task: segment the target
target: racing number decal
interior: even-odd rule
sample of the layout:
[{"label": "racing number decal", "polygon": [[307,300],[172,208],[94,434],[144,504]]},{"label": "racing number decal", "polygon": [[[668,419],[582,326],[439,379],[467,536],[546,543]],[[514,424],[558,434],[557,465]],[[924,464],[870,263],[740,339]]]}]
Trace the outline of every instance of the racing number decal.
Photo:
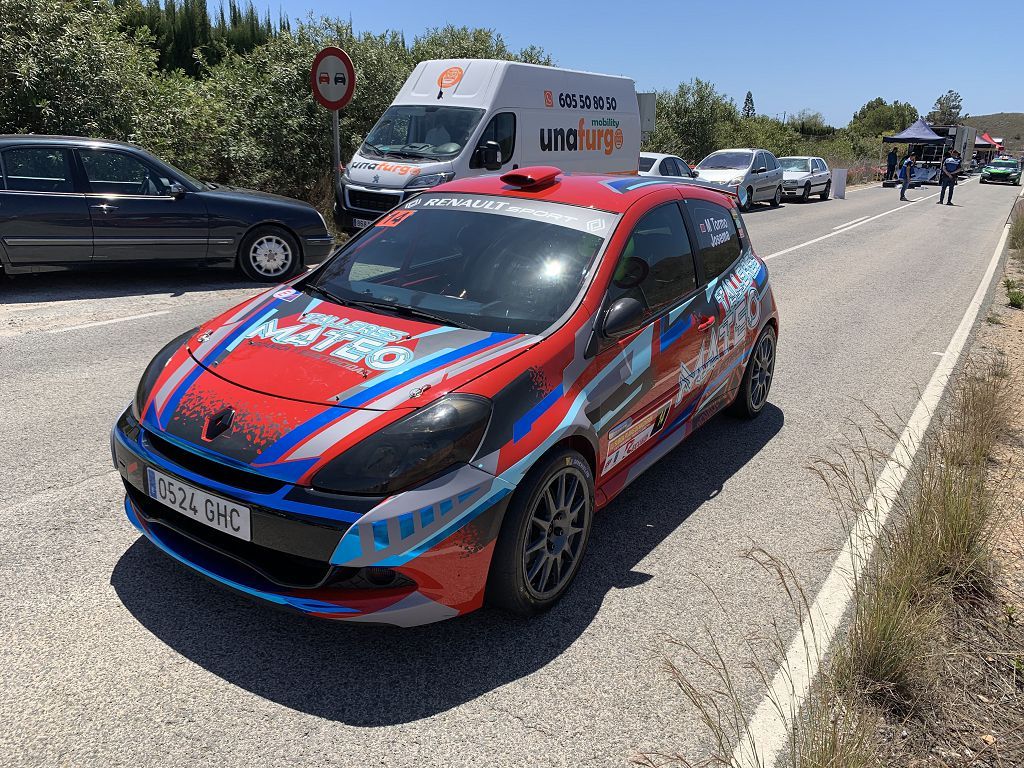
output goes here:
[{"label": "racing number decal", "polygon": [[377,222],[375,226],[380,227],[394,227],[411,217],[417,211],[413,210],[402,209],[393,212]]}]

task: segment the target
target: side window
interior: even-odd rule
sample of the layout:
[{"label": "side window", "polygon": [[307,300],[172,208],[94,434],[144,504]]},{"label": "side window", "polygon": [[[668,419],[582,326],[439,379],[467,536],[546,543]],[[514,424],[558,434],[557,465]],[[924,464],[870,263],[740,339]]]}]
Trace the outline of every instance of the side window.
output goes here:
[{"label": "side window", "polygon": [[695,199],[687,199],[685,203],[692,221],[700,252],[705,280],[709,281],[725,272],[741,254],[742,249],[733,217],[729,210],[717,204]]},{"label": "side window", "polygon": [[[639,300],[649,316],[677,303],[697,287],[694,259],[679,207],[674,202],[661,206],[645,215],[635,227],[620,258],[608,292],[612,301],[627,296]],[[637,285],[632,285],[637,275],[644,275]],[[643,262],[639,269],[636,260]]]},{"label": "side window", "polygon": [[765,152],[766,167],[769,171],[778,169],[779,167],[778,163],[774,155],[769,152]]},{"label": "side window", "polygon": [[162,176],[149,166],[133,156],[119,152],[104,150],[82,149],[79,154],[92,192],[104,194],[159,196],[168,194],[170,179]]},{"label": "side window", "polygon": [[755,157],[753,165],[753,170],[757,170],[763,168],[768,169],[767,161],[763,152],[758,152]]},{"label": "side window", "polygon": [[48,147],[10,148],[3,152],[3,162],[7,189],[14,191],[69,193],[75,191],[71,167],[70,150]]},{"label": "side window", "polygon": [[824,172],[828,171],[828,168],[824,161],[820,159],[816,159],[817,168],[819,172]]},{"label": "side window", "polygon": [[660,176],[678,176],[678,170],[674,159],[670,158],[664,158],[660,165]]},{"label": "side window", "polygon": [[482,133],[479,142],[494,141],[499,144],[502,164],[509,162],[514,154],[516,122],[515,114],[510,112],[495,114]]}]

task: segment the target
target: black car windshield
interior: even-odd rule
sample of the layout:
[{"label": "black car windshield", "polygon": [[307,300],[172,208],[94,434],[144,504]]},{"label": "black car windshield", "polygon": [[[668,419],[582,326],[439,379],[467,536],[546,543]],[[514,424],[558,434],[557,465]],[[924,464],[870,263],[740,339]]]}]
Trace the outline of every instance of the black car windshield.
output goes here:
[{"label": "black car windshield", "polygon": [[700,169],[726,169],[745,170],[750,166],[753,156],[753,152],[741,151],[724,151],[714,153],[704,158],[697,167]]},{"label": "black car windshield", "polygon": [[571,308],[582,290],[594,260],[618,218],[614,214],[563,204],[501,197],[437,193],[411,199],[405,206],[380,219],[370,230],[341,249],[322,270],[311,286],[343,303],[370,304],[379,309],[460,327],[507,333],[542,333]]},{"label": "black car windshield", "polygon": [[484,113],[483,109],[428,105],[397,105],[389,107],[367,136],[361,150],[363,154],[372,156],[392,154],[402,157],[449,158],[459,154],[469,139]]},{"label": "black car windshield", "polygon": [[996,161],[991,163],[990,167],[999,168],[1013,169],[1017,169],[1018,165],[1015,161]]},{"label": "black car windshield", "polygon": [[806,158],[785,158],[779,158],[779,163],[784,171],[811,172],[811,160]]},{"label": "black car windshield", "polygon": [[639,162],[639,170],[642,172],[647,172],[653,167],[655,160],[654,158],[644,157],[640,157]]}]

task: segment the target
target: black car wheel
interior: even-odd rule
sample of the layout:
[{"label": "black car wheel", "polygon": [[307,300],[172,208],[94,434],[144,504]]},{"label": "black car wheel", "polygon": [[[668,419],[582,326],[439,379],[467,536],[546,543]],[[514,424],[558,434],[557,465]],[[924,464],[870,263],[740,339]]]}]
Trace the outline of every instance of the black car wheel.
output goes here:
[{"label": "black car wheel", "polygon": [[753,348],[736,398],[732,405],[732,409],[735,414],[745,418],[754,418],[762,412],[766,404],[773,376],[776,356],[776,334],[772,325],[767,325],[760,334]]},{"label": "black car wheel", "polygon": [[809,182],[805,184],[801,197],[801,202],[807,203],[810,197],[811,189]]},{"label": "black car wheel", "polygon": [[498,538],[487,587],[487,601],[518,615],[529,616],[550,609],[568,589],[577,574],[587,545],[594,509],[594,478],[589,465],[577,451],[566,449],[553,454],[531,471],[517,489],[506,512]]},{"label": "black car wheel", "polygon": [[770,202],[771,206],[776,208],[780,206],[782,199],[782,190],[781,186],[776,189],[774,196]]},{"label": "black car wheel", "polygon": [[301,265],[301,255],[298,243],[293,236],[281,228],[269,226],[262,226],[254,229],[243,239],[238,256],[238,264],[244,274],[254,281],[271,283],[280,282],[293,275]]},{"label": "black car wheel", "polygon": [[820,200],[828,200],[830,196],[831,188],[831,181],[829,180],[826,184],[823,191],[820,194]]}]

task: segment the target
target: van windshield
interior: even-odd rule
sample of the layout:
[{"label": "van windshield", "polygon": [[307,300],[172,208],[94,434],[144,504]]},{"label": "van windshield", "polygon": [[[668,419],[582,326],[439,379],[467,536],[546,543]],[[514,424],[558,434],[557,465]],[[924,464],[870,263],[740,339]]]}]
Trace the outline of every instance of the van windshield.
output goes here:
[{"label": "van windshield", "polygon": [[450,158],[460,153],[484,114],[484,109],[427,105],[394,105],[389,107],[365,139],[360,152],[370,156],[393,156],[409,158],[443,159]]},{"label": "van windshield", "polygon": [[490,196],[434,193],[412,198],[341,249],[321,270],[312,286],[337,301],[454,326],[495,332],[539,334],[563,316],[573,305],[583,289],[595,259],[619,218],[614,214],[557,203]]}]

